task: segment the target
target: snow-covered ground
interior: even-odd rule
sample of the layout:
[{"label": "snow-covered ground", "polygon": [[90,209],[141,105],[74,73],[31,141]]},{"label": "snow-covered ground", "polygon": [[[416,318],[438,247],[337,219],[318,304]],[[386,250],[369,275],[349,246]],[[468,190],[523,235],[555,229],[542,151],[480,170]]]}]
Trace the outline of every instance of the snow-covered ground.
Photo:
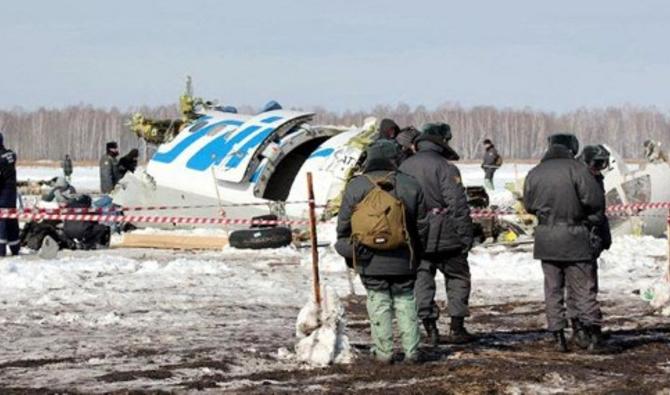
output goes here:
[{"label": "snow-covered ground", "polygon": [[[115,248],[101,251],[61,251],[56,259],[42,260],[31,254],[0,259],[0,387],[63,388],[84,391],[111,391],[128,388],[143,389],[184,389],[184,383],[214,374],[222,388],[235,390],[239,384],[229,378],[237,375],[283,368],[294,369],[299,364],[278,351],[282,347],[290,349],[295,342],[295,321],[300,309],[311,295],[311,266],[308,252],[290,248],[260,251],[242,251],[229,248],[213,252],[182,252]],[[518,301],[540,302],[543,298],[543,278],[539,263],[532,259],[531,245],[514,248],[500,246],[476,247],[470,255],[473,284],[472,305],[490,305]],[[616,239],[611,250],[600,259],[601,298],[612,304],[637,303],[646,289],[663,276],[668,240],[628,236]],[[344,297],[353,291],[364,295],[363,287],[345,268],[344,261],[329,247],[320,250],[322,281]],[[78,187],[96,189],[97,168],[75,169],[74,184]],[[19,177],[47,178],[58,175],[59,169],[19,168]],[[475,164],[461,167],[466,184],[481,184],[481,171]],[[498,173],[496,184],[501,186],[514,178],[513,164]],[[327,224],[320,228],[320,240],[332,240],[334,226]],[[446,298],[441,276],[437,299]],[[527,171],[530,165],[517,168],[519,175]],[[219,231],[179,231],[204,234]],[[144,233],[162,232],[150,229]]]},{"label": "snow-covered ground", "polygon": [[[296,314],[309,297],[311,288],[309,254],[289,248],[257,252],[226,249],[220,252],[195,253],[154,250],[117,249],[91,252],[61,252],[57,259],[41,260],[33,256],[5,258],[0,263],[0,366],[28,360],[53,361],[46,366],[29,369],[23,366],[0,370],[0,383],[7,385],[56,388],[75,388],[86,391],[113,390],[127,387],[130,383],[99,379],[111,372],[148,370],[174,366],[173,377],[160,379],[138,379],[131,386],[142,388],[162,388],[212,372],[179,364],[198,351],[209,358],[230,361],[224,372],[234,374],[297,366],[295,361],[278,359],[277,349],[292,346]],[[510,251],[502,247],[489,248],[479,247],[472,252],[473,305],[487,305],[515,301],[542,301],[542,281],[541,268],[528,250]],[[644,289],[662,276],[666,241],[647,237],[616,238],[612,251],[604,255],[600,265],[602,297],[609,300],[640,299],[632,292]],[[349,295],[351,283],[342,261],[329,247],[321,250],[323,263],[322,280],[342,295]],[[359,281],[354,279],[355,293],[364,294]],[[445,300],[444,287],[440,285],[438,299]]]},{"label": "snow-covered ground", "polygon": [[[99,167],[74,167],[72,177],[72,183],[77,189],[85,192],[98,191],[100,187]],[[38,166],[19,166],[17,169],[17,176],[18,180],[23,181],[34,180],[32,181],[42,180],[46,180],[63,175],[62,168],[58,167]]]}]

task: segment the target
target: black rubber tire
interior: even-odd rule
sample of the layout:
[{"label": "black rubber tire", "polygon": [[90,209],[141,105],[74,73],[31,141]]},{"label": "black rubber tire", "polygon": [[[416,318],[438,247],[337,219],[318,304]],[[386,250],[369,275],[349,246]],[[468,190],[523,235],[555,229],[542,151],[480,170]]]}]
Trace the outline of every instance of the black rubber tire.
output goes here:
[{"label": "black rubber tire", "polygon": [[272,228],[263,228],[239,230],[231,232],[229,236],[229,243],[231,247],[242,249],[261,249],[278,248],[290,245],[292,242],[292,232],[289,228],[283,227],[274,227]]}]

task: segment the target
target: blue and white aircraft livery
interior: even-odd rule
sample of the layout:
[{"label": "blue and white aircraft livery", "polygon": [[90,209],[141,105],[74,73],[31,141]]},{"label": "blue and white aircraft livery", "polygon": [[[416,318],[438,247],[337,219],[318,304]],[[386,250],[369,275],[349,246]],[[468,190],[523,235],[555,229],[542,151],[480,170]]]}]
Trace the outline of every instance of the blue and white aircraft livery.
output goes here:
[{"label": "blue and white aircraft livery", "polygon": [[[149,162],[145,172],[130,173],[121,181],[112,195],[115,203],[126,206],[177,206],[208,205],[212,208],[164,211],[160,214],[187,216],[193,215],[202,216],[220,215],[217,205],[226,206],[238,203],[268,203],[257,206],[224,208],[228,217],[235,218],[247,218],[268,213],[279,208],[289,217],[303,217],[306,213],[306,205],[287,205],[284,209],[280,203],[286,201],[307,200],[306,172],[313,172],[317,204],[324,205],[331,199],[339,195],[344,186],[345,176],[361,155],[361,150],[348,143],[357,136],[375,125],[375,120],[371,118],[361,127],[309,126],[313,113],[275,110],[253,116],[209,110],[186,127],[170,143],[162,144]],[[152,215],[151,211],[139,214]]]}]

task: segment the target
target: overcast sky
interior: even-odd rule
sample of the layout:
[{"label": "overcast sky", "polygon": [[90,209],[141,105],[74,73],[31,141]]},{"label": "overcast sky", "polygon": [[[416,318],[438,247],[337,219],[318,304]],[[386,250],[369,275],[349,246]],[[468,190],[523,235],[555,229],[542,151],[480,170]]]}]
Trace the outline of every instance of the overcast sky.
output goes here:
[{"label": "overcast sky", "polygon": [[321,105],[333,110],[370,108],[376,104],[394,104],[400,102],[431,107],[446,102],[458,102],[467,106],[486,104],[509,107],[529,106],[545,110],[564,111],[579,107],[629,103],[670,109],[670,2],[664,0],[638,1],[597,0],[539,1],[448,1],[318,0],[290,1],[124,0],[102,1],[78,0],[3,0],[0,14],[0,108],[54,106],[84,103],[102,106],[152,105],[174,103],[182,90],[185,74],[193,75],[196,94],[228,104],[247,104],[258,106],[272,97],[287,106]]}]

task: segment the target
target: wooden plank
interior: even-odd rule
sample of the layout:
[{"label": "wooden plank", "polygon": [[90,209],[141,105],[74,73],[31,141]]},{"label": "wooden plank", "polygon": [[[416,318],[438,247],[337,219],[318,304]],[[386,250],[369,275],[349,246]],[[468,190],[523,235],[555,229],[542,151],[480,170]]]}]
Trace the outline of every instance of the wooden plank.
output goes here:
[{"label": "wooden plank", "polygon": [[146,248],[169,249],[187,250],[220,249],[228,245],[228,238],[225,236],[197,236],[157,234],[153,235],[149,234],[138,234],[128,233],[123,235],[122,242],[115,247],[128,248]]}]

